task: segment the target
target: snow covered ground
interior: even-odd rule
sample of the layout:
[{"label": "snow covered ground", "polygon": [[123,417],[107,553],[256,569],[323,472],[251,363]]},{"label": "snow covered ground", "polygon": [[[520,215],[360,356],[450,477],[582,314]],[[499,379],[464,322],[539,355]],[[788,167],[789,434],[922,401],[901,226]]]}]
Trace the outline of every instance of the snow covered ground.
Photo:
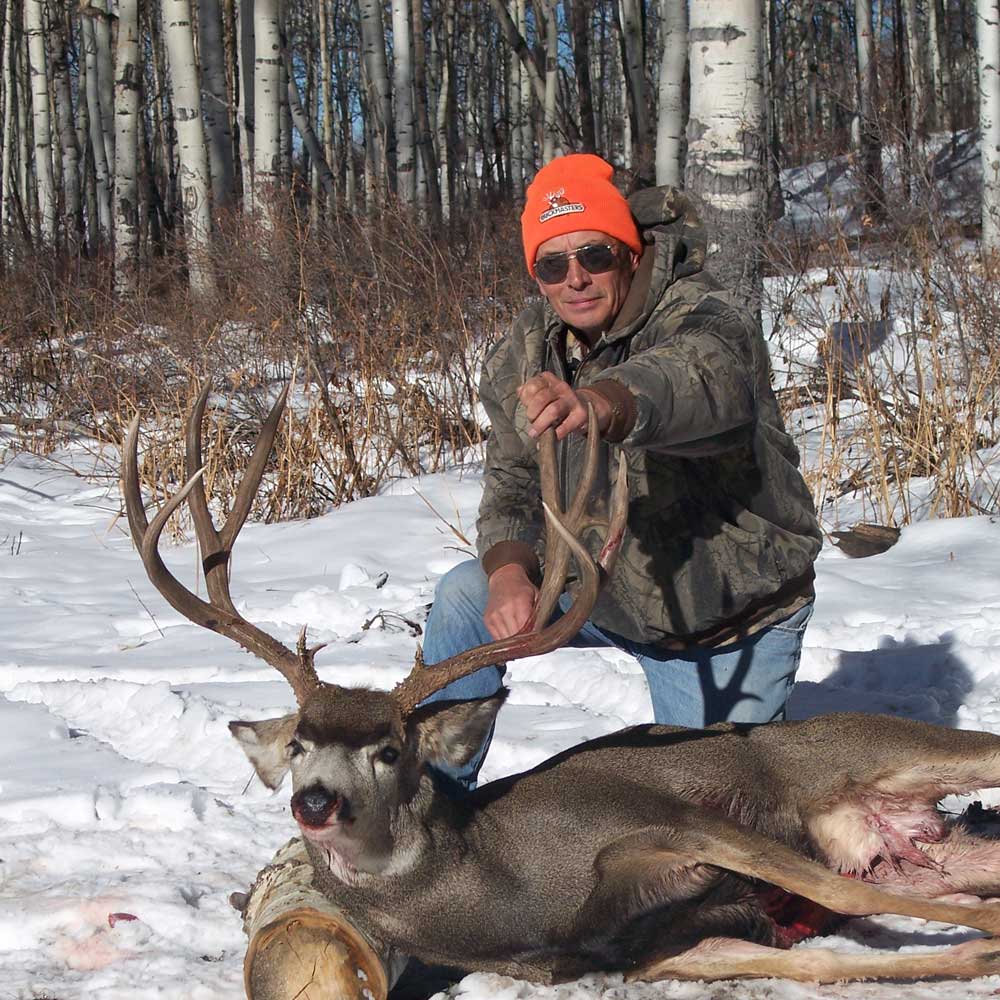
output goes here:
[{"label": "snow covered ground", "polygon": [[[241,964],[245,945],[238,916],[226,902],[294,831],[286,790],[273,794],[261,786],[225,726],[230,719],[275,716],[293,707],[291,693],[275,672],[225,640],[181,620],[151,588],[124,529],[116,487],[99,488],[69,470],[92,460],[69,451],[54,462],[18,454],[0,466],[0,999],[235,998],[242,996]],[[992,517],[918,523],[886,554],[854,561],[828,545],[818,563],[818,600],[792,705],[796,717],[843,709],[897,713],[961,727],[1000,730],[1000,524]],[[469,534],[481,489],[478,468],[398,483],[388,494],[351,504],[311,522],[246,526],[236,550],[233,588],[242,613],[291,644],[304,623],[314,641],[330,641],[318,659],[321,676],[338,683],[390,686],[409,669],[416,641],[407,622],[421,622],[438,576],[465,556],[460,542],[424,500]],[[626,657],[601,651],[563,651],[510,667],[511,693],[484,773],[486,779],[523,769],[586,737],[649,719],[643,675]],[[964,984],[858,984],[818,987],[781,983],[624,985],[614,977],[544,989],[492,976],[473,975],[451,989],[463,999],[644,998],[979,997],[997,995],[1000,976]],[[835,942],[840,948],[918,948],[964,939],[970,932],[899,918],[854,920]],[[185,582],[195,587],[196,551],[188,545],[168,550],[168,563]]]}]

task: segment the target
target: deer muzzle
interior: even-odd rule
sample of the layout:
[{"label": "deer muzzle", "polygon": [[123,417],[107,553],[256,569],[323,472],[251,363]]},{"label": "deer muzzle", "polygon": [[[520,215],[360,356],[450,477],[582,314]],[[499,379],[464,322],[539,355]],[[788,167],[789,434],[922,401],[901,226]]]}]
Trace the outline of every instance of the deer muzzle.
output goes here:
[{"label": "deer muzzle", "polygon": [[333,823],[352,823],[349,804],[345,798],[335,792],[331,792],[319,784],[313,784],[296,792],[292,797],[291,804],[293,816],[302,827],[315,830],[326,828]]}]

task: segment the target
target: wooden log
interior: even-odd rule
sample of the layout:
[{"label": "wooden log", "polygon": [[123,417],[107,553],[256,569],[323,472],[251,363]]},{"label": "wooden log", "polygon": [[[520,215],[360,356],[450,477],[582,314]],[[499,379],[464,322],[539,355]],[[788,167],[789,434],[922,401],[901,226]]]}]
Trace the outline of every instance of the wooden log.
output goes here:
[{"label": "wooden log", "polygon": [[245,991],[248,1000],[386,1000],[388,992],[407,960],[355,929],[337,905],[312,885],[312,864],[301,840],[295,838],[279,850],[270,864],[261,871],[248,894],[234,893],[230,902],[243,913],[243,923],[249,942],[244,964]]}]

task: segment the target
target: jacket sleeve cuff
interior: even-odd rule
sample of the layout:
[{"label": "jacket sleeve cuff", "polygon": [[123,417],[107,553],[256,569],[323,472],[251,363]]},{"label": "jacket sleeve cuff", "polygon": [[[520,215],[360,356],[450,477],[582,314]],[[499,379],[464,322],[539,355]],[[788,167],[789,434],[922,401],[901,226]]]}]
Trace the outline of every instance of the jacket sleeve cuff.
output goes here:
[{"label": "jacket sleeve cuff", "polygon": [[485,552],[481,559],[481,564],[487,577],[503,566],[511,564],[520,565],[525,571],[532,582],[538,585],[541,579],[540,564],[536,553],[530,545],[524,542],[511,540],[498,542]]},{"label": "jacket sleeve cuff", "polygon": [[635,397],[629,388],[621,382],[611,379],[597,381],[579,390],[579,394],[586,396],[588,392],[602,397],[611,407],[611,421],[601,436],[610,443],[618,443],[625,439],[634,427],[637,417],[637,403]]}]

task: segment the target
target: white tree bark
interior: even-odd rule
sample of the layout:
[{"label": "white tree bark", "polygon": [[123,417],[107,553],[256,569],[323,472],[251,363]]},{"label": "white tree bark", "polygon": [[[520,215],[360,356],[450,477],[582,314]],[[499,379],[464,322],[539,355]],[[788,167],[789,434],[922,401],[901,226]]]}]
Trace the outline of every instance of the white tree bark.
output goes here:
[{"label": "white tree bark", "polygon": [[212,230],[209,168],[201,112],[201,97],[194,48],[194,33],[191,18],[190,0],[162,0],[162,13],[178,142],[179,168],[179,184],[182,203],[190,289],[194,295],[201,295],[214,289],[215,285],[210,255]]},{"label": "white tree bark", "polygon": [[982,247],[984,251],[995,252],[1000,250],[1000,0],[977,0],[976,13],[979,78],[979,97],[980,155],[983,178],[981,201],[982,223]]},{"label": "white tree bark", "polygon": [[138,0],[119,0],[115,77],[115,122],[116,126],[114,184],[115,286],[118,294],[125,294],[133,288],[138,263],[139,251],[138,170],[137,164],[141,74],[138,15]]},{"label": "white tree bark", "polygon": [[926,135],[927,123],[933,116],[931,96],[926,80],[923,33],[920,27],[916,0],[903,0],[908,56],[908,72],[910,84],[910,103],[911,135],[914,142]]},{"label": "white tree bark", "polygon": [[0,61],[4,75],[4,99],[2,129],[2,167],[0,171],[0,190],[3,194],[0,203],[0,243],[9,248],[8,236],[13,229],[13,205],[14,161],[13,152],[16,139],[16,112],[15,108],[16,68],[14,36],[14,4],[8,0],[5,9],[2,49],[3,57]]},{"label": "white tree bark", "polygon": [[630,121],[633,149],[631,158],[635,167],[643,172],[648,168],[650,131],[647,110],[647,91],[645,79],[645,45],[643,27],[643,0],[617,0],[622,56],[622,64],[626,83],[627,103]]},{"label": "white tree bark", "polygon": [[272,224],[267,208],[280,181],[281,136],[280,111],[283,96],[280,91],[280,45],[279,0],[254,0],[253,12],[254,40],[254,182],[254,207],[260,216],[261,223],[268,229]]},{"label": "white tree bark", "polygon": [[392,145],[389,129],[392,118],[391,93],[386,56],[384,26],[381,0],[359,0],[360,20],[363,59],[368,85],[367,109],[371,120],[371,133],[376,145],[372,151],[375,171],[374,180],[381,194],[386,190],[389,171],[389,152]]},{"label": "white tree bark", "polygon": [[57,226],[57,201],[52,160],[51,121],[48,81],[48,67],[46,50],[44,5],[42,0],[24,0],[24,29],[28,42],[29,85],[31,96],[33,139],[33,163],[37,187],[39,235],[44,246],[53,246],[56,240]]},{"label": "white tree bark", "polygon": [[442,219],[448,222],[451,212],[449,124],[451,117],[451,61],[454,41],[455,19],[455,0],[444,0],[439,34],[435,35],[440,68],[438,86],[435,136],[439,169],[439,183],[441,198]]},{"label": "white tree bark", "polygon": [[285,74],[288,105],[292,121],[299,134],[312,162],[312,168],[318,184],[332,197],[334,192],[333,176],[324,154],[323,149],[312,125],[312,118],[305,109],[295,79],[290,54],[285,50],[282,55],[285,66]]},{"label": "white tree bark", "polygon": [[467,60],[468,70],[464,99],[464,135],[465,157],[464,172],[467,195],[467,206],[478,206],[480,192],[477,171],[477,160],[479,153],[479,146],[477,132],[477,117],[480,98],[480,85],[479,74],[473,69],[481,66],[478,42],[479,33],[474,24],[475,12],[470,10],[472,22],[466,32]]},{"label": "white tree bark", "polygon": [[226,73],[223,35],[222,12],[219,0],[199,0],[198,9],[199,50],[203,88],[202,105],[211,173],[213,205],[216,211],[228,209],[232,204],[235,196],[235,182],[232,128]]},{"label": "white tree bark", "polygon": [[[85,16],[80,20],[85,60],[85,79],[90,147],[94,162],[95,184],[98,215],[96,223],[101,239],[110,239],[113,232],[111,205],[111,173],[107,155],[108,144],[103,133],[99,91],[98,51],[94,26],[96,17]],[[95,226],[95,220],[90,219],[91,226]]]},{"label": "white tree bark", "polygon": [[413,208],[416,196],[415,126],[413,96],[413,71],[411,52],[410,0],[392,0],[393,64],[393,94],[395,102],[396,168],[397,197],[408,210]]},{"label": "white tree bark", "polygon": [[234,0],[237,4],[236,18],[237,44],[237,56],[240,84],[238,117],[242,188],[246,206],[252,210],[254,205],[254,145],[253,141],[254,123],[255,40],[254,35],[254,0]]},{"label": "white tree bark", "polygon": [[108,12],[110,0],[96,0],[88,6],[88,13],[93,12],[92,19],[96,49],[96,77],[100,114],[100,128],[105,144],[105,158],[110,170],[110,166],[114,161],[114,123],[113,119],[114,89],[111,18]]},{"label": "white tree bark", "polygon": [[750,295],[758,291],[758,245],[766,217],[766,176],[764,165],[766,138],[763,75],[763,24],[761,0],[691,0],[689,35],[691,92],[685,186],[703,198],[710,221],[715,223],[714,239],[720,249],[713,260],[722,280]]},{"label": "white tree bark", "polygon": [[[79,146],[75,127],[65,33],[62,24],[55,20],[50,20],[48,31],[48,47],[54,82],[53,94],[61,155],[62,230],[68,242],[75,241],[79,234],[79,225],[82,219],[79,159]],[[13,4],[8,0],[8,7]]]},{"label": "white tree bark", "polygon": [[332,87],[332,70],[328,34],[329,12],[329,0],[318,0],[317,7],[318,41],[320,52],[320,91],[322,123],[322,141],[325,159],[332,170],[336,167],[335,148],[334,115]]},{"label": "white tree bark", "polygon": [[686,0],[660,0],[660,20],[663,39],[659,78],[655,176],[657,185],[669,185],[680,187],[683,183],[683,151],[685,126],[683,84],[687,60],[688,13]]},{"label": "white tree bark", "polygon": [[[521,133],[519,170],[517,171],[515,183],[518,194],[523,197],[524,191],[535,166],[534,131],[532,125],[532,108],[533,88],[528,69],[524,61],[519,59],[516,64],[520,86],[519,90],[520,96],[518,126]],[[527,33],[527,13],[525,0],[516,0],[516,22],[519,33],[523,36]]]},{"label": "white tree bark", "polygon": [[558,23],[558,11],[554,0],[545,0],[543,5],[539,4],[539,9],[544,5],[544,21],[546,64],[543,112],[543,163],[547,163],[556,155],[558,148],[557,96],[558,92],[558,44],[559,40]]},{"label": "white tree bark", "polygon": [[933,117],[929,124],[931,129],[937,129],[946,118],[945,87],[944,81],[945,67],[941,53],[938,0],[927,0],[926,7],[928,25],[927,42],[932,84],[932,98],[931,109]]},{"label": "white tree bark", "polygon": [[865,194],[865,208],[868,215],[877,215],[882,211],[884,198],[882,186],[881,153],[881,144],[877,119],[877,79],[875,46],[872,25],[872,0],[855,0],[856,49],[859,99],[859,144],[861,156],[862,181]]}]

